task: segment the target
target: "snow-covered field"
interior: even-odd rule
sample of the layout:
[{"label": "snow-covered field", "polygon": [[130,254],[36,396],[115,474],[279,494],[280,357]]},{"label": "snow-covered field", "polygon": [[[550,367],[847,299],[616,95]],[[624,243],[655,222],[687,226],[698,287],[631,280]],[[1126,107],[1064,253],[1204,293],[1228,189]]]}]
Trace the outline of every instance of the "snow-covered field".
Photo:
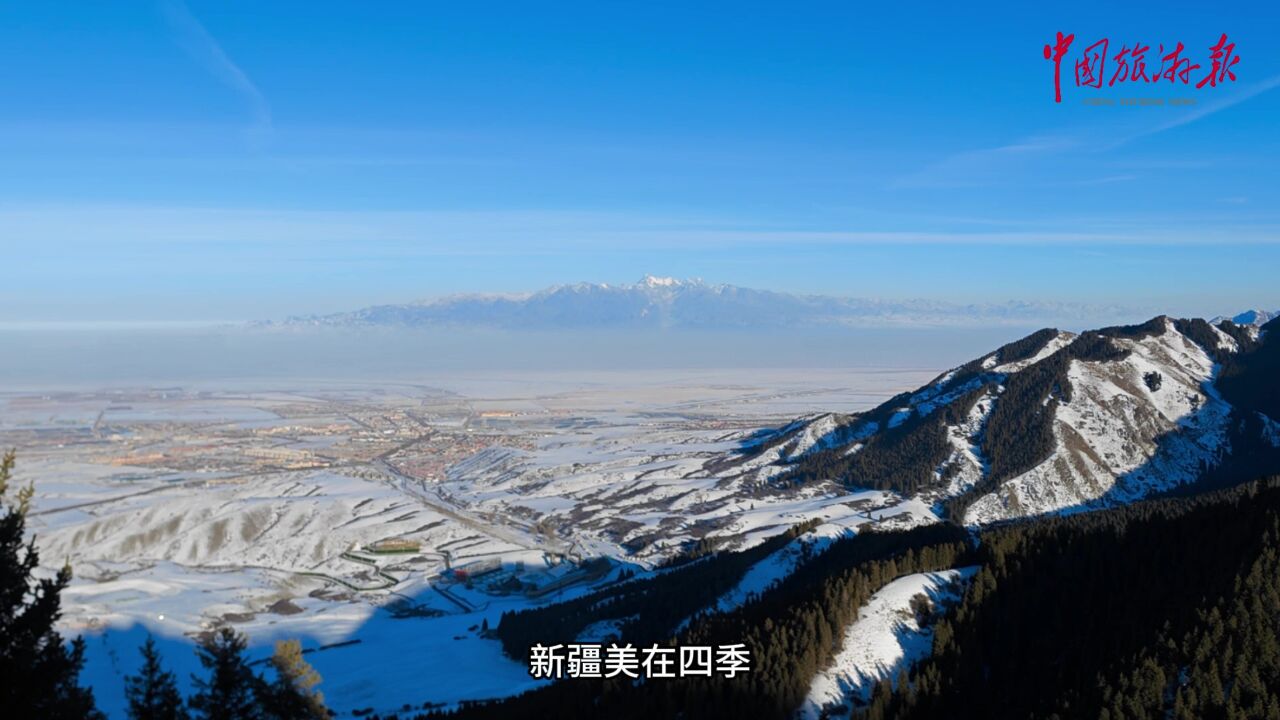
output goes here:
[{"label": "snow-covered field", "polygon": [[[586,593],[625,566],[641,572],[702,537],[719,538],[724,547],[745,547],[812,517],[825,520],[810,550],[868,523],[911,525],[936,519],[925,503],[878,491],[851,493],[829,484],[784,492],[768,485],[768,470],[719,473],[714,463],[732,456],[749,434],[819,408],[861,409],[919,383],[934,371],[872,371],[789,376],[689,373],[675,379],[646,376],[619,388],[608,378],[541,378],[522,384],[494,378],[455,378],[449,386],[340,386],[185,390],[181,388],[0,394],[0,441],[19,450],[18,480],[34,482],[37,492],[30,524],[48,572],[69,560],[76,577],[64,597],[63,632],[84,635],[89,646],[85,676],[111,718],[123,714],[123,676],[135,670],[145,633],[155,634],[166,660],[184,683],[197,670],[192,642],[201,633],[227,624],[249,635],[251,655],[265,658],[274,640],[298,637],[322,676],[326,700],[343,716],[368,708],[383,711],[507,695],[531,688],[536,682],[479,630],[508,610]],[[798,542],[760,563],[720,602],[726,609],[763,590],[799,561]],[[604,577],[578,579],[577,562],[603,554],[620,563]],[[409,544],[403,553],[378,554],[385,542]],[[458,568],[483,573],[471,583],[451,576]],[[557,588],[542,595],[522,588]]]},{"label": "snow-covered field", "polygon": [[[360,599],[295,598],[292,614],[265,613],[232,625],[251,637],[251,657],[266,659],[275,640],[300,638],[308,661],[321,673],[326,701],[343,716],[368,707],[384,711],[516,694],[537,685],[524,665],[504,656],[497,641],[480,637],[481,622],[495,623],[504,610],[523,607],[523,599],[494,599],[480,611],[451,613],[433,617],[397,616],[378,603]],[[244,596],[277,589],[267,576],[253,572],[213,574],[160,566],[144,573],[136,582],[112,586],[115,599],[98,592],[88,597],[81,586],[69,594],[71,615],[84,611],[88,600],[120,605],[103,626],[83,629],[88,645],[88,660],[83,679],[93,686],[98,704],[111,717],[124,717],[123,677],[140,667],[138,649],[148,633],[156,636],[167,665],[175,671],[187,691],[191,673],[201,674],[189,634],[192,623],[202,620],[192,605],[205,602],[224,607],[243,607]],[[423,587],[406,592],[420,598]],[[563,597],[570,597],[581,589],[567,591]],[[129,591],[132,598],[119,597]]]}]

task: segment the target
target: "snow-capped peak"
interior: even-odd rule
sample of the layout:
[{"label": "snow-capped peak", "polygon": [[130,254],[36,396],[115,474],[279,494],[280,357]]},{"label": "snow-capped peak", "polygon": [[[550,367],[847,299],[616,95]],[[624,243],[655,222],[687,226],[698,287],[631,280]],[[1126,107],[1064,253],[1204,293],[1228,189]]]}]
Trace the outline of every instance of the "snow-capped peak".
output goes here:
[{"label": "snow-capped peak", "polygon": [[1215,325],[1219,324],[1224,321],[1229,320],[1236,325],[1247,326],[1260,327],[1276,317],[1280,316],[1280,310],[1271,312],[1255,309],[1250,309],[1229,318],[1222,316],[1213,319],[1211,323]]},{"label": "snow-capped peak", "polygon": [[649,288],[666,287],[674,287],[683,284],[683,282],[673,277],[663,277],[646,274],[638,284]]}]

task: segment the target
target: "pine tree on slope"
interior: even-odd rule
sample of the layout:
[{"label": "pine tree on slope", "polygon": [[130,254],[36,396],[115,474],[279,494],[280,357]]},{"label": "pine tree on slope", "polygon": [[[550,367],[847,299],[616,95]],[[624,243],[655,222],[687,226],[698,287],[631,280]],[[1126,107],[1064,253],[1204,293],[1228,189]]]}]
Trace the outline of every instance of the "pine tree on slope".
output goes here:
[{"label": "pine tree on slope", "polygon": [[79,686],[78,677],[84,662],[84,642],[78,637],[68,647],[53,627],[60,615],[60,593],[71,580],[71,569],[66,566],[53,578],[35,580],[33,574],[39,562],[34,538],[24,541],[26,517],[34,491],[30,485],[17,491],[16,498],[9,493],[15,454],[10,450],[0,461],[0,679],[0,706],[7,717],[29,717],[49,720],[99,718],[103,716],[95,709],[92,691]]},{"label": "pine tree on slope", "polygon": [[243,635],[225,627],[201,642],[197,650],[200,663],[209,673],[208,679],[192,676],[197,691],[188,701],[198,720],[262,720],[263,716],[256,697],[257,691],[263,681],[250,668],[244,654],[247,643]]},{"label": "pine tree on slope", "polygon": [[143,665],[138,675],[126,677],[126,697],[128,701],[130,717],[134,720],[187,720],[189,716],[184,707],[183,702],[176,685],[174,674],[163,669],[154,639],[149,636],[141,650],[144,660]]}]

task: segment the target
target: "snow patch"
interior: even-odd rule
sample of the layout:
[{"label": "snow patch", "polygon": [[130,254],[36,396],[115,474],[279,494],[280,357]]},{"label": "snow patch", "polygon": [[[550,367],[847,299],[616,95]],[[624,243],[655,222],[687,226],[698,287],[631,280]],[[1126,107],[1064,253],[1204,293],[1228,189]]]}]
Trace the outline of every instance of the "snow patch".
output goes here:
[{"label": "snow patch", "polygon": [[977,566],[936,572],[909,575],[894,580],[872,595],[867,605],[860,609],[858,619],[846,629],[841,648],[830,665],[813,679],[807,696],[798,713],[798,717],[808,720],[849,716],[853,705],[866,704],[877,681],[889,678],[928,655],[932,647],[933,627],[921,627],[910,607],[911,598],[923,593],[936,605],[951,605],[961,597],[961,584],[977,572]]}]

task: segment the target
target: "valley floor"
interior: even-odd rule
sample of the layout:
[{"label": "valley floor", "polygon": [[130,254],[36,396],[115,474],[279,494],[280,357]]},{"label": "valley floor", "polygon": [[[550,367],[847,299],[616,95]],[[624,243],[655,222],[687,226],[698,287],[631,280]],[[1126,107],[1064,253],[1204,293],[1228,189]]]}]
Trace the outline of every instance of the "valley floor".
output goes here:
[{"label": "valley floor", "polygon": [[[326,699],[344,715],[370,707],[381,712],[518,693],[537,684],[482,631],[506,610],[568,598],[616,578],[622,570],[643,573],[700,539],[713,537],[721,547],[746,547],[805,519],[823,519],[827,534],[840,534],[870,523],[902,527],[934,519],[928,506],[876,490],[851,494],[829,486],[782,494],[744,482],[727,483],[704,465],[734,451],[751,433],[815,410],[859,411],[935,375],[933,371],[868,370],[806,372],[674,373],[625,376],[456,377],[431,385],[362,386],[347,383],[289,387],[130,389],[0,395],[0,444],[19,449],[18,481],[34,481],[37,493],[29,524],[49,569],[69,560],[77,577],[64,596],[63,632],[87,637],[89,654],[85,677],[112,718],[123,711],[122,678],[138,666],[137,648],[150,632],[183,684],[196,669],[192,640],[216,626],[229,625],[250,635],[252,657],[266,657],[274,640],[297,637],[323,677]],[[779,555],[750,573],[726,607],[765,586],[794,559]],[[604,574],[589,572],[582,563],[598,556],[613,560]]]}]

